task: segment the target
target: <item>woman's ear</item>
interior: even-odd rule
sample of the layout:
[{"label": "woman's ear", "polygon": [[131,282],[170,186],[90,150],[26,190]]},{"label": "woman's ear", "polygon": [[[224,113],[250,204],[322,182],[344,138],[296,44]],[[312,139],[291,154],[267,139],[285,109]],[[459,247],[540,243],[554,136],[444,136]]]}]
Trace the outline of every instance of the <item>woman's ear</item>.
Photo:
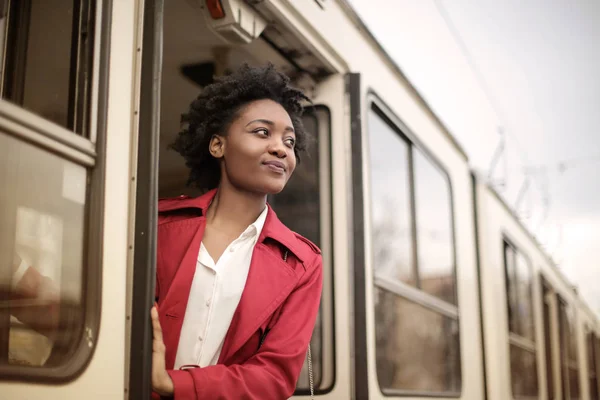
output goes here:
[{"label": "woman's ear", "polygon": [[224,153],[224,139],[222,136],[218,135],[213,135],[210,142],[209,147],[209,151],[213,157],[217,158],[218,159],[223,157]]}]

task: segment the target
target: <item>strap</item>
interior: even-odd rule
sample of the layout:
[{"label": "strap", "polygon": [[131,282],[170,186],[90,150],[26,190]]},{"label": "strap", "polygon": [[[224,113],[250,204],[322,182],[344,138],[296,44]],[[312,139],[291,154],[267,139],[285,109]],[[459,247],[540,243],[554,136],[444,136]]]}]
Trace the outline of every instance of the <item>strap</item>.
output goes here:
[{"label": "strap", "polygon": [[313,373],[312,366],[311,349],[310,344],[309,342],[308,351],[308,368],[309,380],[310,396],[311,400],[314,400],[314,388]]}]

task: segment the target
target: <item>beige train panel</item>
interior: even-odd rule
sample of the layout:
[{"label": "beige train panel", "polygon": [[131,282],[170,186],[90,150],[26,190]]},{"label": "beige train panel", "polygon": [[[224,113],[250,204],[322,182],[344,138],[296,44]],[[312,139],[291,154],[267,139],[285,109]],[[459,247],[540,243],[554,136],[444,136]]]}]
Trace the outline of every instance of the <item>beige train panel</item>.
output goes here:
[{"label": "beige train panel", "polygon": [[139,3],[135,1],[113,1],[112,21],[109,92],[108,107],[106,181],[105,196],[103,264],[102,285],[102,314],[98,339],[93,356],[86,370],[75,381],[62,385],[43,385],[0,382],[1,399],[21,400],[42,399],[48,400],[77,399],[84,397],[89,400],[98,399],[118,399],[124,397],[125,379],[124,361],[126,349],[125,338],[126,283],[127,257],[128,212],[129,184],[128,174],[129,166],[132,117],[132,88],[134,65],[135,24]]}]

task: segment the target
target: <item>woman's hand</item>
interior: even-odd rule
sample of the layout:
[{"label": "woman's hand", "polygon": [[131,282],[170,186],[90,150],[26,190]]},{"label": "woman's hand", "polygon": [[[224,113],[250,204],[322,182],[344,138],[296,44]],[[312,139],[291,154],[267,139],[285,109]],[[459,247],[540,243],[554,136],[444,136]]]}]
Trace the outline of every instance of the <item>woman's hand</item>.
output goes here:
[{"label": "woman's hand", "polygon": [[162,331],[159,320],[156,306],[151,309],[151,316],[153,331],[153,344],[152,367],[152,387],[155,392],[162,396],[172,396],[174,392],[174,388],[172,380],[166,371],[165,358],[165,350],[166,348],[163,341]]}]

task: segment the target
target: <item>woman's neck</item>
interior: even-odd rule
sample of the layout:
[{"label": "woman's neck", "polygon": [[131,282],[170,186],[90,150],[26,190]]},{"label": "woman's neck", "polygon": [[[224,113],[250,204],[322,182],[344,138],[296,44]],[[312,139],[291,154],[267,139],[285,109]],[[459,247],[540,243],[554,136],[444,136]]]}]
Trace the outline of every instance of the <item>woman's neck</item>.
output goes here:
[{"label": "woman's neck", "polygon": [[220,230],[229,230],[236,231],[244,229],[255,221],[263,210],[266,205],[266,196],[262,195],[255,195],[251,193],[239,190],[231,185],[222,182],[212,202],[208,208],[206,216],[208,224],[219,226]]}]

